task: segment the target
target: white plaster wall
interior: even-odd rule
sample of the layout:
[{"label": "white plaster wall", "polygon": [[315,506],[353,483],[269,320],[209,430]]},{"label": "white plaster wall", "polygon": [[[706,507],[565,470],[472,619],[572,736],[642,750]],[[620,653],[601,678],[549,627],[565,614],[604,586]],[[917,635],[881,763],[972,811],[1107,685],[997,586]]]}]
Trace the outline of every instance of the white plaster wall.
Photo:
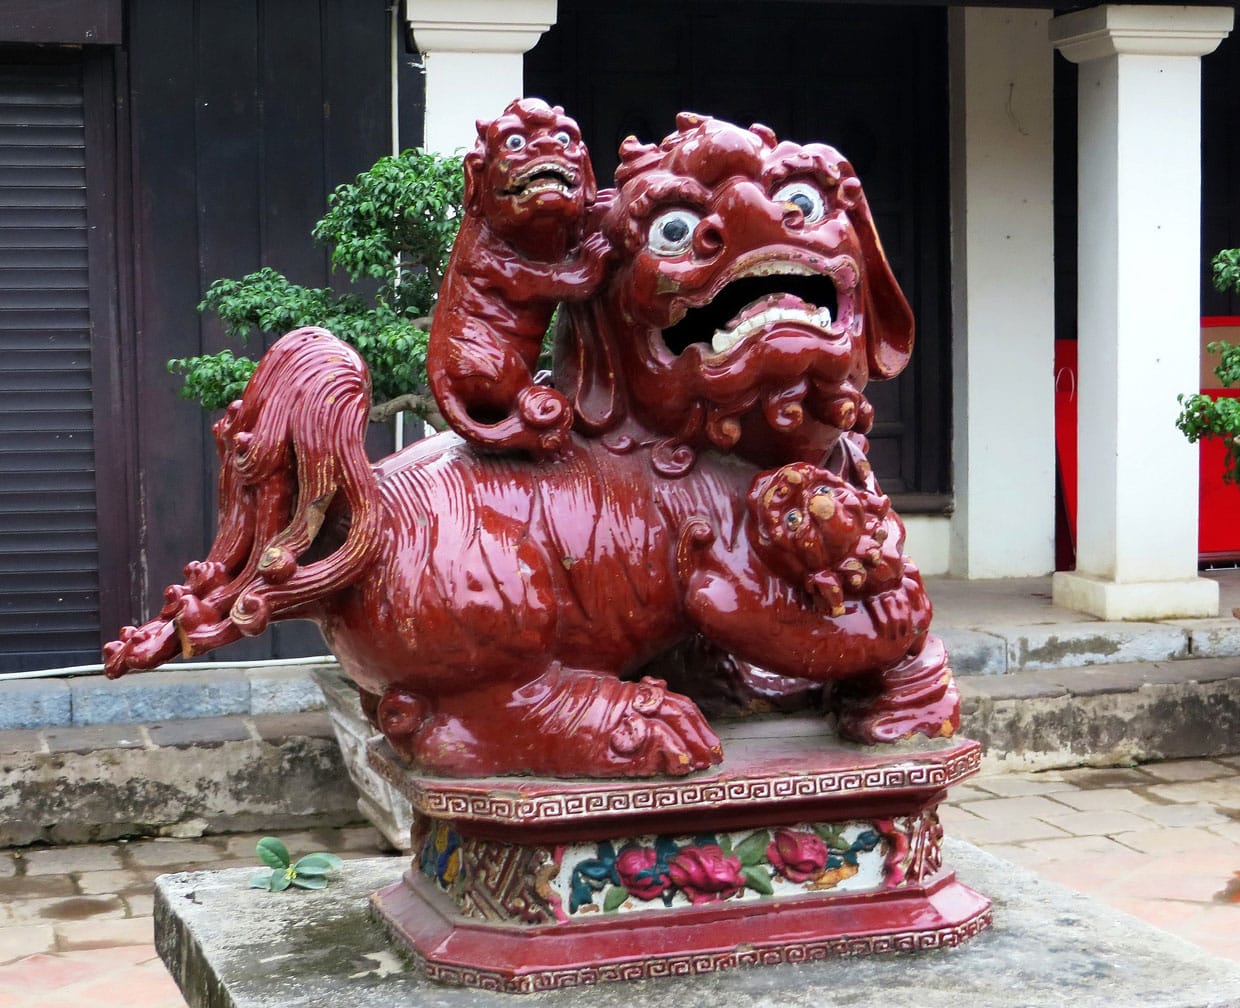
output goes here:
[{"label": "white plaster wall", "polygon": [[[1124,53],[1081,65],[1080,280],[1083,291],[1115,291],[1114,297],[1082,297],[1079,310],[1080,452],[1078,571],[1122,582],[1157,581],[1193,577],[1197,566],[1198,452],[1175,429],[1176,391],[1195,389],[1199,376],[1200,166],[1198,59]],[[1156,180],[1175,181],[1169,188]]]},{"label": "white plaster wall", "polygon": [[476,138],[475,121],[495,118],[513,100],[523,95],[523,56],[557,19],[557,0],[406,0],[406,16],[426,67],[425,148],[443,153],[471,149]]},{"label": "white plaster wall", "polygon": [[953,472],[955,511],[951,521],[950,568],[958,577],[983,578],[1041,575],[1053,569],[1055,482],[1053,388],[1054,310],[1053,255],[1053,51],[1047,39],[1049,12],[1017,9],[993,10],[971,7],[949,11],[951,80],[953,380]]},{"label": "white plaster wall", "polygon": [[951,531],[950,521],[947,517],[924,515],[901,515],[906,527],[907,534],[904,552],[925,576],[944,575],[950,573]]}]

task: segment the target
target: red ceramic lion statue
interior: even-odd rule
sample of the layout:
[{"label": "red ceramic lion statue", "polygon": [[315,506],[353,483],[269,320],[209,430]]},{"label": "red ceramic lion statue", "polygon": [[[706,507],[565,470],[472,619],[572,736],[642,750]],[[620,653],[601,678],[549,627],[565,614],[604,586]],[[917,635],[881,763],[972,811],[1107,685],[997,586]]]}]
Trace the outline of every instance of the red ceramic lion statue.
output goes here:
[{"label": "red ceramic lion statue", "polygon": [[[616,186],[597,215],[575,216],[551,251],[524,252],[520,233],[505,239],[511,252],[495,258],[480,225],[451,262],[467,276],[449,276],[429,358],[462,365],[431,373],[441,399],[456,397],[458,431],[422,441],[372,466],[362,450],[369,381],[360,357],[324,330],[301,329],[278,341],[215,431],[221,458],[219,534],[207,560],[190,566],[156,618],[105,648],[108,675],[152,667],[177,654],[194,655],[291,617],[315,619],[388,741],[424,771],[453,776],[522,773],[574,776],[685,774],[720,761],[720,744],[696,702],[644,672],[672,650],[694,640],[776,675],[827,682],[841,735],[867,743],[955,732],[960,704],[941,643],[928,633],[931,610],[917,570],[902,553],[904,531],[863,457],[872,411],[863,394],[867,381],[899,373],[913,345],[912,316],[882,253],[860,183],[848,162],[829,146],[780,143],[770,131],[682,113],[677,131],[657,146],[625,141]],[[566,299],[556,284],[582,270],[559,336],[553,391],[571,409],[572,425],[532,423],[507,390],[479,414],[480,384],[465,382],[471,339],[515,360],[495,371],[503,388],[532,389],[524,335],[494,320],[544,318],[543,309],[511,307]],[[535,107],[551,129],[579,142],[558,111]],[[481,147],[505,147],[504,132],[480,123]],[[613,249],[597,292],[588,273]],[[530,297],[504,279],[529,271]],[[530,120],[517,110],[515,127],[531,147]]]}]

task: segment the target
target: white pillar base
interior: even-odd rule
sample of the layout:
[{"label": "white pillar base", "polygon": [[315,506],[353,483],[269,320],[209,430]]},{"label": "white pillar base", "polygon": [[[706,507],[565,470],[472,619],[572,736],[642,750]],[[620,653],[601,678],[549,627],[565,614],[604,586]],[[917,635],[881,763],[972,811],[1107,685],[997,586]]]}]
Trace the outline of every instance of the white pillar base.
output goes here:
[{"label": "white pillar base", "polygon": [[1164,620],[1178,618],[1215,618],[1219,612],[1219,587],[1216,581],[1198,577],[1180,580],[1153,581],[1122,583],[1073,572],[1056,572],[1053,577],[1053,601],[1055,605],[1084,612],[1109,621]]}]

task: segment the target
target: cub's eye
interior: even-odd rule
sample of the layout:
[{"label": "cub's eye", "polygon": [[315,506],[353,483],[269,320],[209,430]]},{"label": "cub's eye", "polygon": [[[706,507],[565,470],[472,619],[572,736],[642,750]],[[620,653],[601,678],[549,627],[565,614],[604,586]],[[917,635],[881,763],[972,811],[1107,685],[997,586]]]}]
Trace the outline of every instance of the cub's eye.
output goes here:
[{"label": "cub's eye", "polygon": [[562,146],[566,147],[571,143],[572,139],[570,135],[567,131],[559,131],[553,134],[553,139],[557,141]]},{"label": "cub's eye", "polygon": [[803,516],[799,510],[793,509],[788,512],[785,517],[785,524],[791,530],[795,531],[802,524]]},{"label": "cub's eye", "polygon": [[666,256],[679,255],[688,249],[692,241],[692,234],[702,218],[690,210],[678,209],[662,214],[653,221],[648,232],[648,248],[657,255]]},{"label": "cub's eye", "polygon": [[773,194],[772,201],[778,204],[791,204],[801,212],[806,223],[815,223],[824,217],[826,210],[824,198],[815,186],[806,181],[786,183]]},{"label": "cub's eye", "polygon": [[506,149],[513,151],[518,151],[522,149],[526,146],[526,140],[524,136],[515,133],[507,136],[503,142]]}]

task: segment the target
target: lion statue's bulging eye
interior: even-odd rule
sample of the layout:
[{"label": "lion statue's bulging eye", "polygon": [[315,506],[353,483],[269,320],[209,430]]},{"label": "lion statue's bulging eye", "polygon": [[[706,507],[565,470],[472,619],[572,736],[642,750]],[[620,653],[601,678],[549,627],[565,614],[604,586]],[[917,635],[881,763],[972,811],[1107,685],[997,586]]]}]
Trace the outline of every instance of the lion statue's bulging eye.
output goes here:
[{"label": "lion statue's bulging eye", "polygon": [[693,233],[702,218],[695,213],[685,209],[678,209],[662,214],[654,220],[649,229],[647,244],[649,249],[657,255],[666,256],[674,256],[685,252],[691,245]]},{"label": "lion statue's bulging eye", "polygon": [[525,137],[517,133],[508,135],[504,140],[503,144],[506,149],[510,151],[518,151],[522,149],[526,146],[526,141]]},{"label": "lion statue's bulging eye", "polygon": [[785,517],[785,523],[788,528],[795,531],[802,524],[803,516],[799,510],[793,509],[788,512]]},{"label": "lion statue's bulging eye", "polygon": [[561,146],[566,147],[572,142],[572,136],[566,131],[560,130],[553,135],[553,139],[557,141]]},{"label": "lion statue's bulging eye", "polygon": [[790,204],[800,211],[806,223],[815,223],[825,217],[826,209],[824,197],[812,183],[802,181],[783,184],[772,196],[772,201],[778,204]]}]

